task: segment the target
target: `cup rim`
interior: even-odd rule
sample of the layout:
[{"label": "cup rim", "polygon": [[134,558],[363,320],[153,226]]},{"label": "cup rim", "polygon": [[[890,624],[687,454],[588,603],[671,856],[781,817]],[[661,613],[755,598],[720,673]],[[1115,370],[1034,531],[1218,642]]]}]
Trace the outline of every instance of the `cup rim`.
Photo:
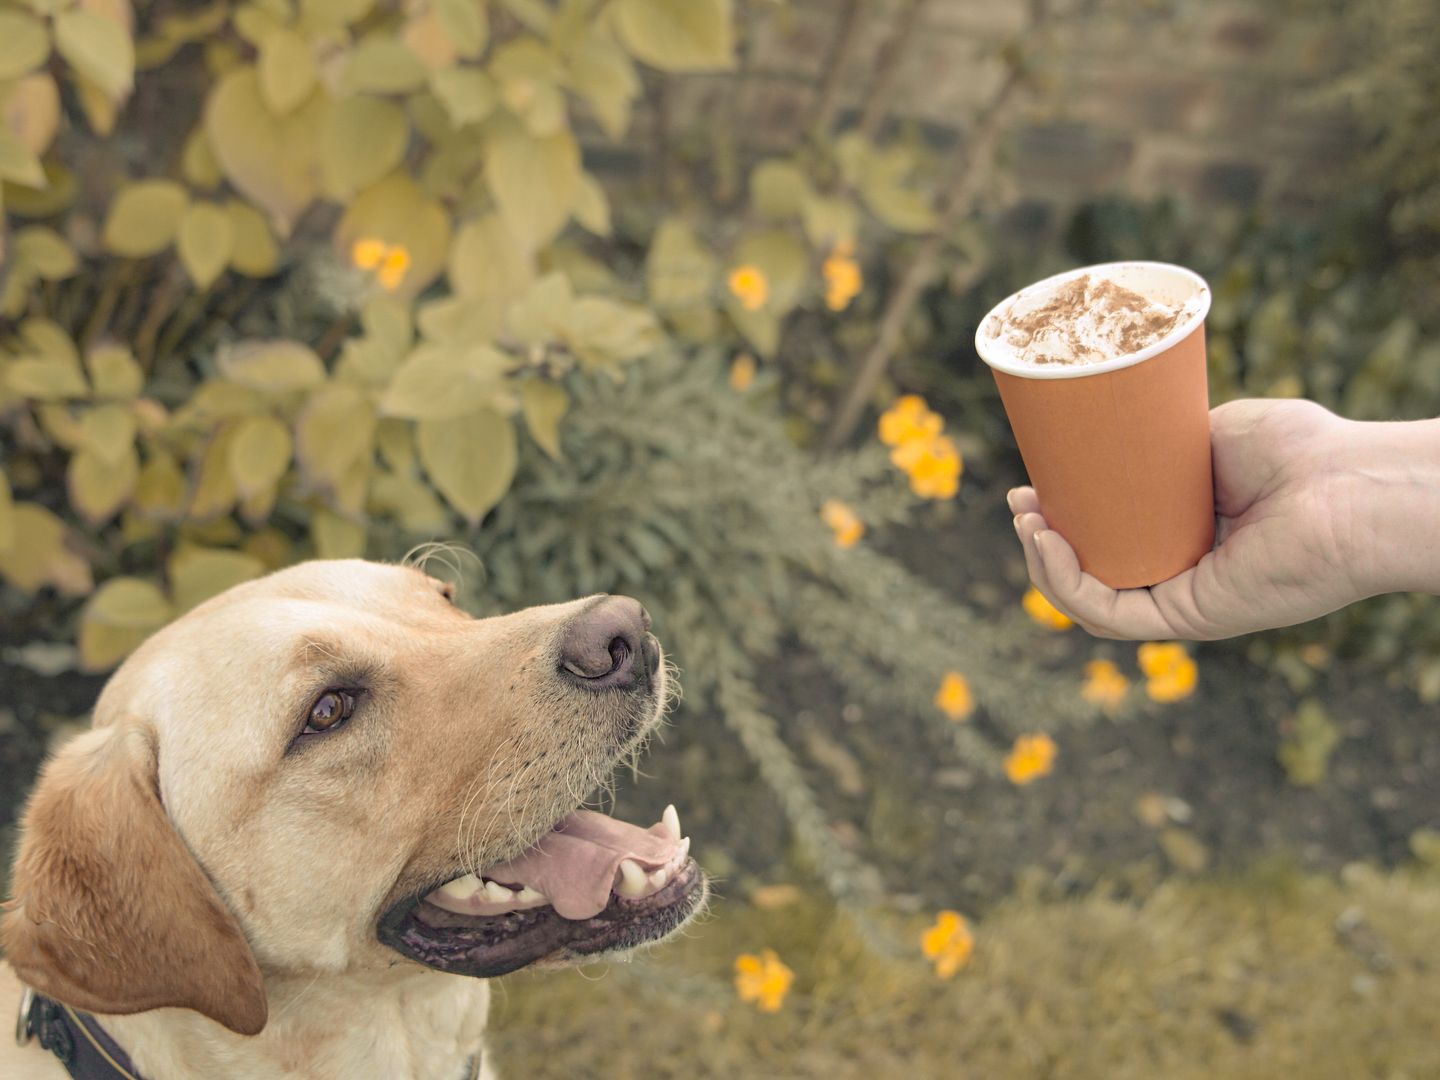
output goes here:
[{"label": "cup rim", "polygon": [[[1207,282],[1194,271],[1176,264],[1142,260],[1127,260],[1085,266],[1058,273],[1025,286],[1000,301],[982,318],[975,334],[975,346],[980,357],[989,367],[1017,377],[1031,379],[1068,379],[1094,376],[1136,365],[1167,351],[1201,326],[1210,308],[1212,295]],[[1138,268],[1177,272],[1195,284],[1200,301],[1198,309],[1158,341],[1140,350],[1094,364],[1040,368],[1018,363],[1006,357],[987,356],[987,345],[995,339],[984,337],[984,328],[991,319],[998,317],[1024,293],[1043,287],[1054,286],[1088,274],[1102,274],[1106,271]]]}]

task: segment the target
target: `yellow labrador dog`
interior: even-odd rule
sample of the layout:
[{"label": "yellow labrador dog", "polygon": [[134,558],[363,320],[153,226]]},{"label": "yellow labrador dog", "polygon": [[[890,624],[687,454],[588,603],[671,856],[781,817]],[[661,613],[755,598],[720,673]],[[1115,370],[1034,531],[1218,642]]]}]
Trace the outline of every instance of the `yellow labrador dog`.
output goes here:
[{"label": "yellow labrador dog", "polygon": [[[463,1079],[481,1074],[489,978],[524,967],[564,965],[656,941],[680,928],[703,905],[707,887],[672,807],[649,829],[576,808],[658,722],[666,694],[666,668],[643,607],[627,597],[599,596],[477,621],[452,605],[449,588],[415,568],[358,561],[307,563],[229,590],[156,633],[122,665],[99,696],[93,730],[66,744],[44,769],[28,805],[0,936],[9,966],[0,965],[0,1016],[16,1016],[25,986],[51,1000],[41,1006],[88,1026],[59,1035],[86,1048],[93,1029],[127,1057],[123,1070],[146,1080]],[[0,1077],[11,1080],[67,1075],[43,1039],[0,1043]]]}]

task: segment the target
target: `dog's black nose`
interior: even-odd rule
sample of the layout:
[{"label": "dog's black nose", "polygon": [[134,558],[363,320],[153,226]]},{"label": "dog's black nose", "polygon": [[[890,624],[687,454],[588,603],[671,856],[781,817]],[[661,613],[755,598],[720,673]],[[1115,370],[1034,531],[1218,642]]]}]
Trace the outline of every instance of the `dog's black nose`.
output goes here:
[{"label": "dog's black nose", "polygon": [[575,617],[566,628],[561,642],[559,656],[560,667],[579,684],[591,689],[627,689],[634,686],[641,673],[653,675],[659,661],[658,646],[648,632],[651,624],[650,616],[638,601],[625,596],[606,596]]}]

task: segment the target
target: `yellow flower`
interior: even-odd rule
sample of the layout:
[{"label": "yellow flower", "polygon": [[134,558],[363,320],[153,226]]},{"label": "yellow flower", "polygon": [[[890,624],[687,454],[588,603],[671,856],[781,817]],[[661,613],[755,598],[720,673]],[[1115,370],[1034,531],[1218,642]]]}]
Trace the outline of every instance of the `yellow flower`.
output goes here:
[{"label": "yellow flower", "polygon": [[934,699],[935,704],[950,720],[958,722],[967,718],[975,710],[975,700],[967,678],[955,671],[949,671],[945,675]]},{"label": "yellow flower", "polygon": [[395,291],[401,284],[410,266],[411,260],[407,249],[400,245],[395,245],[388,250],[377,276],[382,286],[388,291]]},{"label": "yellow flower", "polygon": [[917,395],[905,395],[898,399],[891,408],[881,415],[879,422],[879,437],[884,444],[895,447],[920,439],[929,439],[939,435],[943,428],[943,418],[929,410],[923,398]]},{"label": "yellow flower", "polygon": [[949,438],[938,436],[912,438],[896,447],[891,454],[891,461],[909,476],[913,493],[921,497],[940,500],[952,498],[957,494],[963,466],[958,450]]},{"label": "yellow flower", "polygon": [[763,1011],[774,1013],[779,1011],[794,979],[794,973],[781,961],[773,950],[766,948],[758,955],[742,954],[735,961],[735,987],[742,1001],[753,1002]]},{"label": "yellow flower", "polygon": [[934,963],[936,973],[940,978],[950,979],[969,962],[974,949],[974,937],[967,921],[962,915],[952,910],[938,912],[936,922],[922,934],[921,945],[924,955]]},{"label": "yellow flower", "polygon": [[1051,773],[1058,749],[1053,740],[1046,734],[1024,735],[1018,737],[1011,752],[1004,760],[1005,773],[1012,783],[1022,786]]},{"label": "yellow flower", "polygon": [[1137,654],[1140,667],[1147,677],[1146,691],[1153,701],[1165,703],[1179,701],[1194,693],[1198,679],[1198,665],[1181,644],[1149,642],[1141,645]]},{"label": "yellow flower", "polygon": [[1112,661],[1101,659],[1087,662],[1085,666],[1085,682],[1081,691],[1084,699],[1107,710],[1113,710],[1121,704],[1128,693],[1129,681]]},{"label": "yellow flower", "polygon": [[763,307],[768,299],[769,283],[763,271],[750,263],[731,270],[728,279],[728,287],[747,311],[756,311]]},{"label": "yellow flower", "polygon": [[357,267],[366,270],[374,270],[380,265],[390,247],[380,239],[371,238],[363,238],[358,240],[353,244],[351,254],[352,260]]},{"label": "yellow flower", "polygon": [[743,353],[735,359],[730,369],[729,380],[732,389],[742,393],[748,390],[753,383],[757,370],[756,359],[750,353]]},{"label": "yellow flower", "polygon": [[1064,631],[1075,625],[1072,620],[1057,608],[1037,589],[1032,586],[1025,594],[1022,600],[1022,605],[1027,614],[1038,624],[1049,629]]},{"label": "yellow flower", "polygon": [[833,311],[843,311],[861,290],[864,281],[859,265],[853,258],[853,243],[846,242],[838,245],[822,265],[822,272],[826,285],[825,301],[828,308]]},{"label": "yellow flower", "polygon": [[834,532],[836,545],[845,549],[853,547],[861,538],[865,531],[864,523],[849,506],[839,500],[829,499],[823,505],[820,512],[822,519]]}]

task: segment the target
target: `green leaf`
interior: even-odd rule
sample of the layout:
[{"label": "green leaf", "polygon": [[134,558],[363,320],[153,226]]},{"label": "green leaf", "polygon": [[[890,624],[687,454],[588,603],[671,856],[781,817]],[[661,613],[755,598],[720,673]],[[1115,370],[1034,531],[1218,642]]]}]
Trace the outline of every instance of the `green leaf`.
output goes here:
[{"label": "green leaf", "polygon": [[95,398],[129,401],[137,397],[143,388],[144,378],[143,370],[127,348],[117,345],[105,345],[92,348],[86,356],[85,360],[93,385]]},{"label": "green leaf", "polygon": [[46,186],[46,175],[36,155],[16,138],[4,124],[0,122],[0,180],[10,181],[38,188]]},{"label": "green leaf", "polygon": [[107,461],[91,449],[83,448],[70,457],[67,470],[67,481],[70,503],[81,517],[92,525],[98,525],[110,519],[128,502],[134,492],[139,473],[139,459],[132,445],[117,461]]},{"label": "green leaf", "polygon": [[15,538],[14,504],[12,491],[7,477],[2,469],[0,469],[0,552],[6,551],[13,543]]},{"label": "green leaf", "polygon": [[307,389],[323,382],[326,376],[324,365],[314,351],[299,342],[283,340],[254,340],[237,343],[221,350],[217,356],[217,366],[224,377],[234,383],[268,393],[286,393]]},{"label": "green leaf", "polygon": [[570,402],[569,396],[564,387],[556,383],[540,379],[529,379],[524,382],[521,389],[522,408],[528,430],[535,441],[550,457],[559,460],[562,455],[559,431],[559,423],[568,410]]},{"label": "green leaf", "polygon": [[54,25],[56,48],[67,61],[112,101],[120,101],[132,91],[135,62],[133,44],[125,29],[112,20],[82,7],[63,12],[56,17]]},{"label": "green leaf", "polygon": [[191,204],[181,219],[177,239],[177,252],[183,265],[194,283],[201,289],[207,288],[218,278],[230,261],[233,253],[234,237],[231,217],[225,209],[213,203],[197,202]]},{"label": "green leaf", "polygon": [[644,356],[653,351],[663,339],[654,316],[648,309],[599,297],[581,297],[565,309],[561,326],[561,336],[584,366],[603,366]]},{"label": "green leaf", "polygon": [[30,72],[45,62],[50,53],[50,40],[44,23],[30,15],[14,11],[0,10],[0,80],[14,79]]},{"label": "green leaf", "polygon": [[108,251],[127,257],[147,257],[165,250],[174,240],[182,217],[189,203],[189,196],[183,187],[175,182],[163,180],[147,180],[123,186],[110,206],[103,232],[103,242]]},{"label": "green leaf", "polygon": [[206,521],[227,513],[233,508],[239,496],[229,467],[230,451],[239,425],[232,423],[219,428],[201,453],[197,478],[186,516],[192,521]]},{"label": "green leaf", "polygon": [[534,280],[533,263],[504,221],[497,214],[487,214],[463,226],[456,237],[449,256],[448,272],[451,288],[462,297],[478,299],[492,299],[502,303],[523,294]]},{"label": "green leaf", "polygon": [[574,211],[576,219],[586,230],[597,236],[608,238],[611,234],[610,209],[606,193],[597,180],[590,173],[583,173],[580,179]]},{"label": "green leaf", "polygon": [[163,452],[150,452],[151,456],[140,471],[132,506],[133,510],[144,520],[175,521],[182,517],[187,489],[186,479],[173,457]]},{"label": "green leaf", "polygon": [[182,154],[181,170],[184,177],[189,184],[204,191],[214,191],[223,181],[223,173],[211,147],[203,123],[197,125],[187,138]]},{"label": "green leaf", "polygon": [[350,92],[405,93],[420,89],[425,83],[428,73],[419,58],[399,40],[381,35],[374,35],[358,43],[350,53],[343,70],[344,85]]},{"label": "green leaf", "polygon": [[502,218],[523,249],[533,252],[553,238],[568,219],[578,191],[581,172],[579,148],[570,132],[564,131],[538,139],[517,126],[508,125],[497,130],[488,141],[485,174],[488,185],[498,204]]},{"label": "green leaf", "polygon": [[446,34],[458,53],[465,58],[474,59],[483,52],[489,36],[488,21],[484,5],[478,0],[432,0],[432,7]]},{"label": "green leaf", "polygon": [[256,69],[245,66],[226,75],[213,87],[205,109],[205,127],[213,152],[230,182],[247,198],[270,213],[285,234],[319,191],[321,175],[320,147],[321,133],[329,102],[322,93],[314,93],[304,104],[282,117],[274,116],[265,105]]},{"label": "green leaf", "polygon": [[433,72],[430,81],[431,89],[443,107],[452,125],[458,128],[479,122],[491,114],[497,102],[495,87],[489,76],[478,68],[460,66]]},{"label": "green leaf", "polygon": [[370,491],[370,503],[373,511],[397,518],[405,529],[413,533],[435,535],[446,531],[451,523],[449,513],[425,481],[410,475],[380,472],[373,478]]},{"label": "green leaf", "polygon": [[747,235],[736,247],[732,261],[735,266],[752,265],[759,268],[768,282],[768,295],[764,309],[781,317],[798,304],[805,291],[810,271],[809,255],[799,238],[791,232],[776,229]]},{"label": "green leaf", "polygon": [[677,311],[709,304],[717,271],[717,261],[699,241],[689,224],[677,218],[670,218],[661,222],[654,234],[646,264],[647,288],[651,302],[661,311]]},{"label": "green leaf", "polygon": [[381,402],[380,410],[383,415],[412,419],[445,419],[473,413],[481,406],[494,405],[504,394],[503,376],[515,363],[512,358],[489,346],[423,345],[414,351],[397,372]]},{"label": "green leaf", "polygon": [[117,465],[133,448],[137,428],[134,415],[127,405],[112,403],[99,406],[86,412],[80,423],[81,445],[101,459],[107,465]]},{"label": "green leaf", "polygon": [[83,670],[102,671],[111,668],[136,648],[153,632],[170,621],[175,612],[162,591],[153,583],[136,578],[118,577],[104,583],[82,609],[77,643]]},{"label": "green leaf", "polygon": [[258,67],[261,93],[270,110],[277,115],[286,114],[301,104],[310,94],[316,83],[317,74],[312,47],[307,40],[292,30],[280,29],[269,34],[262,41],[259,48]]},{"label": "green leaf", "polygon": [[586,99],[605,133],[612,139],[621,139],[629,127],[632,104],[641,91],[640,79],[630,58],[609,38],[591,33],[576,45],[569,55],[571,84],[574,90]]},{"label": "green leaf", "polygon": [[319,508],[311,515],[310,534],[316,549],[316,557],[323,559],[361,558],[365,555],[366,541],[366,528],[362,525],[323,508]]},{"label": "green leaf", "polygon": [[265,571],[265,566],[258,558],[239,551],[208,549],[188,545],[179,548],[169,561],[168,574],[176,608],[182,611],[188,610],[234,586],[261,576]]},{"label": "green leaf", "polygon": [[42,226],[31,226],[16,233],[13,240],[13,256],[16,263],[32,268],[44,280],[61,280],[74,274],[78,266],[78,259],[72,247],[57,232]]},{"label": "green leaf", "polygon": [[239,200],[229,200],[225,207],[231,223],[232,241],[231,265],[238,272],[252,278],[268,277],[278,269],[280,252],[270,228],[263,215],[253,207]]},{"label": "green leaf", "polygon": [[373,451],[376,417],[374,408],[363,389],[348,383],[330,383],[313,395],[297,420],[296,455],[308,480],[322,487],[334,489],[353,465],[369,458]]},{"label": "green leaf", "polygon": [[89,390],[81,373],[76,365],[52,358],[27,358],[14,361],[3,369],[7,388],[14,394],[40,401],[55,401],[85,397]]},{"label": "green leaf", "polygon": [[830,249],[841,243],[853,243],[859,231],[859,213],[853,202],[846,198],[821,196],[812,194],[807,197],[802,207],[803,225],[807,238],[815,248],[823,250]]},{"label": "green leaf", "polygon": [[773,159],[761,163],[752,172],[750,178],[750,194],[752,205],[761,216],[773,221],[784,221],[800,213],[811,193],[810,184],[803,171],[791,161]]},{"label": "green leaf", "polygon": [[291,460],[293,443],[289,429],[282,421],[271,415],[250,416],[239,421],[229,448],[229,467],[232,478],[241,497],[248,498],[273,489],[284,474]]},{"label": "green leaf", "polygon": [[316,31],[330,31],[348,26],[362,19],[374,6],[375,0],[300,0],[300,13],[304,26]]},{"label": "green leaf", "polygon": [[0,575],[21,591],[32,593],[49,584],[66,595],[84,595],[94,587],[88,562],[68,549],[66,542],[66,528],[62,521],[47,509],[32,503],[17,503],[12,516],[14,540],[8,548],[0,549]]},{"label": "green leaf", "polygon": [[410,259],[402,281],[388,290],[407,299],[413,297],[426,287],[443,269],[450,242],[450,215],[439,202],[429,197],[402,168],[361,192],[352,202],[336,228],[336,241],[343,253],[349,257],[357,240],[375,240],[404,248]]},{"label": "green leaf", "polygon": [[409,141],[410,127],[403,110],[394,104],[372,96],[356,95],[337,102],[330,108],[321,136],[321,158],[326,194],[343,202],[358,191],[378,182],[402,161]]},{"label": "green leaf", "polygon": [[617,0],[615,7],[617,26],[622,42],[636,58],[661,70],[676,73],[730,70],[734,65],[733,0]]},{"label": "green leaf", "polygon": [[0,128],[8,127],[10,134],[33,155],[43,155],[50,146],[58,130],[60,115],[59,91],[53,78],[46,72],[37,72],[13,82],[7,90],[0,90],[0,115],[5,119]]},{"label": "green leaf", "polygon": [[450,419],[421,421],[418,426],[418,448],[421,461],[432,482],[450,504],[474,526],[500,501],[509,488],[515,473],[518,457],[515,428],[510,419],[491,409],[482,409],[469,415]]}]

